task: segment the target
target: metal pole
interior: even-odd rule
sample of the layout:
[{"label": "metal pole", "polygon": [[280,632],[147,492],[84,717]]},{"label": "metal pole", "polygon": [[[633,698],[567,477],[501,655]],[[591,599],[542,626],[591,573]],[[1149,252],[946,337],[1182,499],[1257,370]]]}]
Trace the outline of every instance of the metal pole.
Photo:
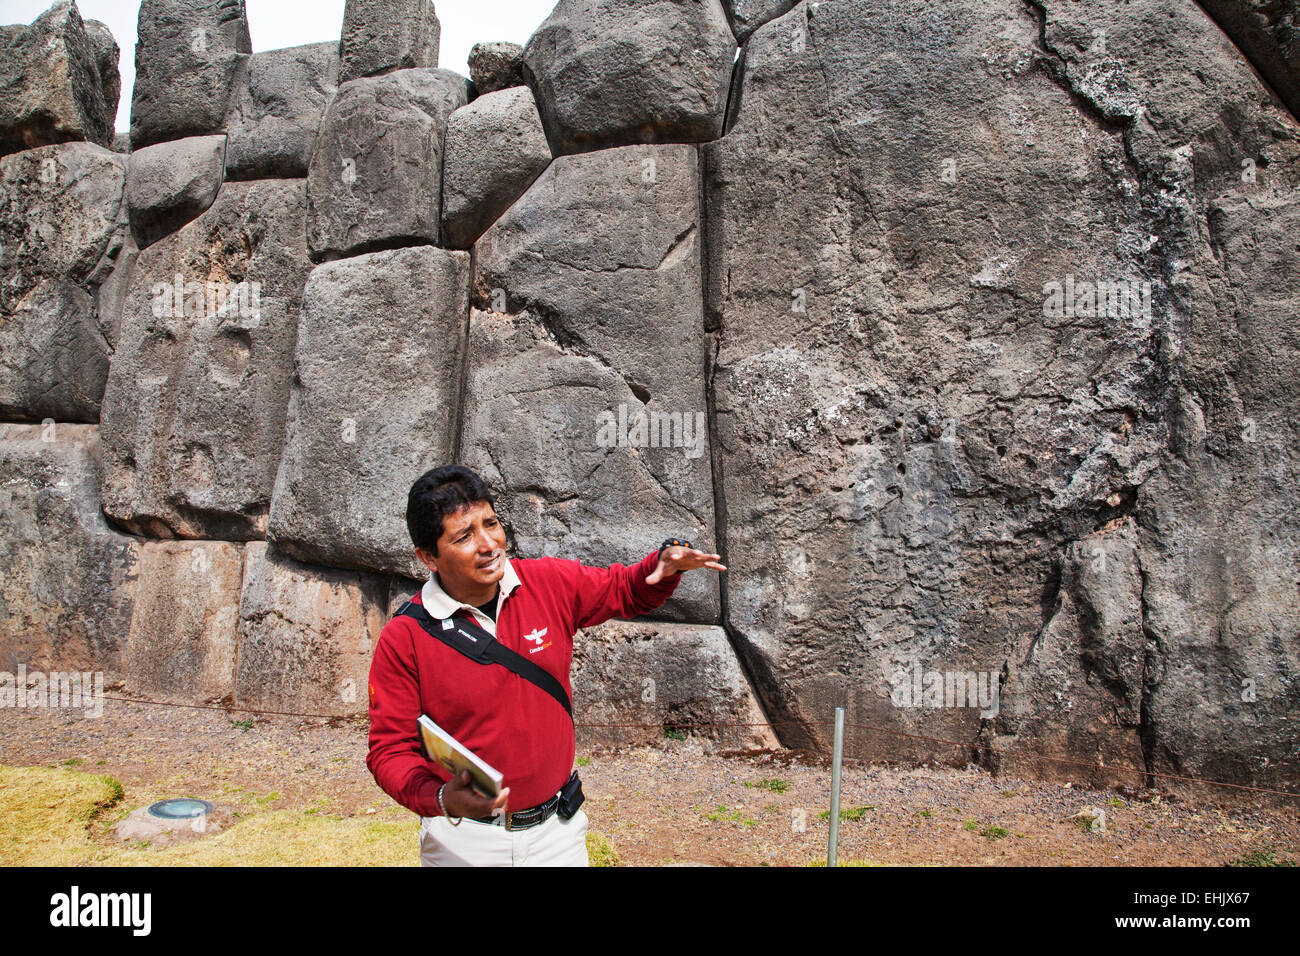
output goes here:
[{"label": "metal pole", "polygon": [[836,868],[840,813],[841,767],[843,743],[844,711],[843,707],[837,707],[835,711],[830,825],[827,866]]}]

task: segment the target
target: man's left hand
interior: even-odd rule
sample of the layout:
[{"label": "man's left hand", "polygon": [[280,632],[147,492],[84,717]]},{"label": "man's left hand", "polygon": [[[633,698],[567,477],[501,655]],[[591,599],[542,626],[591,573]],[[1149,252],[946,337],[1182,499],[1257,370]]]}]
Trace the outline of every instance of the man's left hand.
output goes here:
[{"label": "man's left hand", "polygon": [[720,554],[708,554],[697,549],[678,546],[674,546],[663,550],[658,564],[654,570],[646,579],[646,583],[653,585],[664,579],[680,572],[702,568],[708,568],[718,571],[727,571],[726,567],[719,563]]}]

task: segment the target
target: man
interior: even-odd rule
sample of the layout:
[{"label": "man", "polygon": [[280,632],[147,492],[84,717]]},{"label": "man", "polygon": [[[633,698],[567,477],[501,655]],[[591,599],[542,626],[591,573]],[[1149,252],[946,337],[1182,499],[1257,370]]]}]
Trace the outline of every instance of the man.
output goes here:
[{"label": "man", "polygon": [[[505,554],[505,533],[487,485],[472,470],[456,465],[435,468],[417,479],[408,496],[407,525],[418,559],[430,569],[430,579],[410,602],[429,613],[424,622],[438,634],[444,620],[471,620],[503,646],[545,672],[536,683],[500,663],[479,663],[424,629],[414,607],[396,615],[382,630],[370,671],[370,748],[366,763],[380,787],[399,803],[421,816],[421,861],[423,865],[586,865],[586,813],[561,814],[561,791],[569,792],[575,749],[574,726],[566,709],[572,697],[569,679],[573,633],[616,617],[629,618],[655,610],[674,592],[683,571],[702,568],[724,571],[718,555],[667,542],[636,565],[599,568],[557,558],[510,561]],[[504,787],[495,801],[471,788],[468,772],[455,779],[423,756],[416,723],[423,713],[503,775]],[[553,685],[551,694],[538,683]]]}]

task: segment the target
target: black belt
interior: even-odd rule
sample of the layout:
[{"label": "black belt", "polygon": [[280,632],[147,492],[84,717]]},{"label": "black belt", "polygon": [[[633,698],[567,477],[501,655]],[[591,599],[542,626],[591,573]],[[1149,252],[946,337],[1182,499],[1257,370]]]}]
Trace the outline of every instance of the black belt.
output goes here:
[{"label": "black belt", "polygon": [[499,814],[495,817],[473,818],[467,818],[474,822],[491,825],[503,825],[506,830],[523,830],[539,825],[547,820],[559,808],[560,800],[558,794],[544,803],[526,810]]},{"label": "black belt", "polygon": [[578,773],[574,770],[560,791],[542,804],[529,809],[482,818],[468,818],[474,822],[490,825],[503,825],[506,830],[521,830],[539,825],[547,820],[553,813],[560,812],[562,819],[568,819],[575,815],[584,800]]}]

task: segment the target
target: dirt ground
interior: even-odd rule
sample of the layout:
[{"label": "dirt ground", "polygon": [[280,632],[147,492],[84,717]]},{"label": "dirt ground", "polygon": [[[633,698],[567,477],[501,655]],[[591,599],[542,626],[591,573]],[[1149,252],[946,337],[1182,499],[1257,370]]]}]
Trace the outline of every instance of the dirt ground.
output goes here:
[{"label": "dirt ground", "polygon": [[[1101,791],[992,775],[981,769],[873,767],[847,763],[843,775],[839,860],[910,865],[1219,865],[1241,860],[1294,862],[1300,859],[1300,814],[1294,806],[1252,807],[1235,793],[1203,800],[1150,790]],[[107,700],[101,717],[89,720],[76,710],[0,710],[0,764],[12,766],[71,766],[111,776],[123,784],[130,808],[145,794],[199,797],[220,802],[238,793],[259,809],[326,807],[343,818],[395,808],[365,769],[365,720],[327,721]],[[608,837],[622,865],[806,865],[825,860],[831,771],[824,757],[791,751],[738,755],[706,754],[697,742],[665,739],[655,748],[578,750],[591,827]],[[1105,832],[1093,832],[1070,818],[1086,806],[1105,810]],[[419,820],[410,815],[413,857]]]}]

